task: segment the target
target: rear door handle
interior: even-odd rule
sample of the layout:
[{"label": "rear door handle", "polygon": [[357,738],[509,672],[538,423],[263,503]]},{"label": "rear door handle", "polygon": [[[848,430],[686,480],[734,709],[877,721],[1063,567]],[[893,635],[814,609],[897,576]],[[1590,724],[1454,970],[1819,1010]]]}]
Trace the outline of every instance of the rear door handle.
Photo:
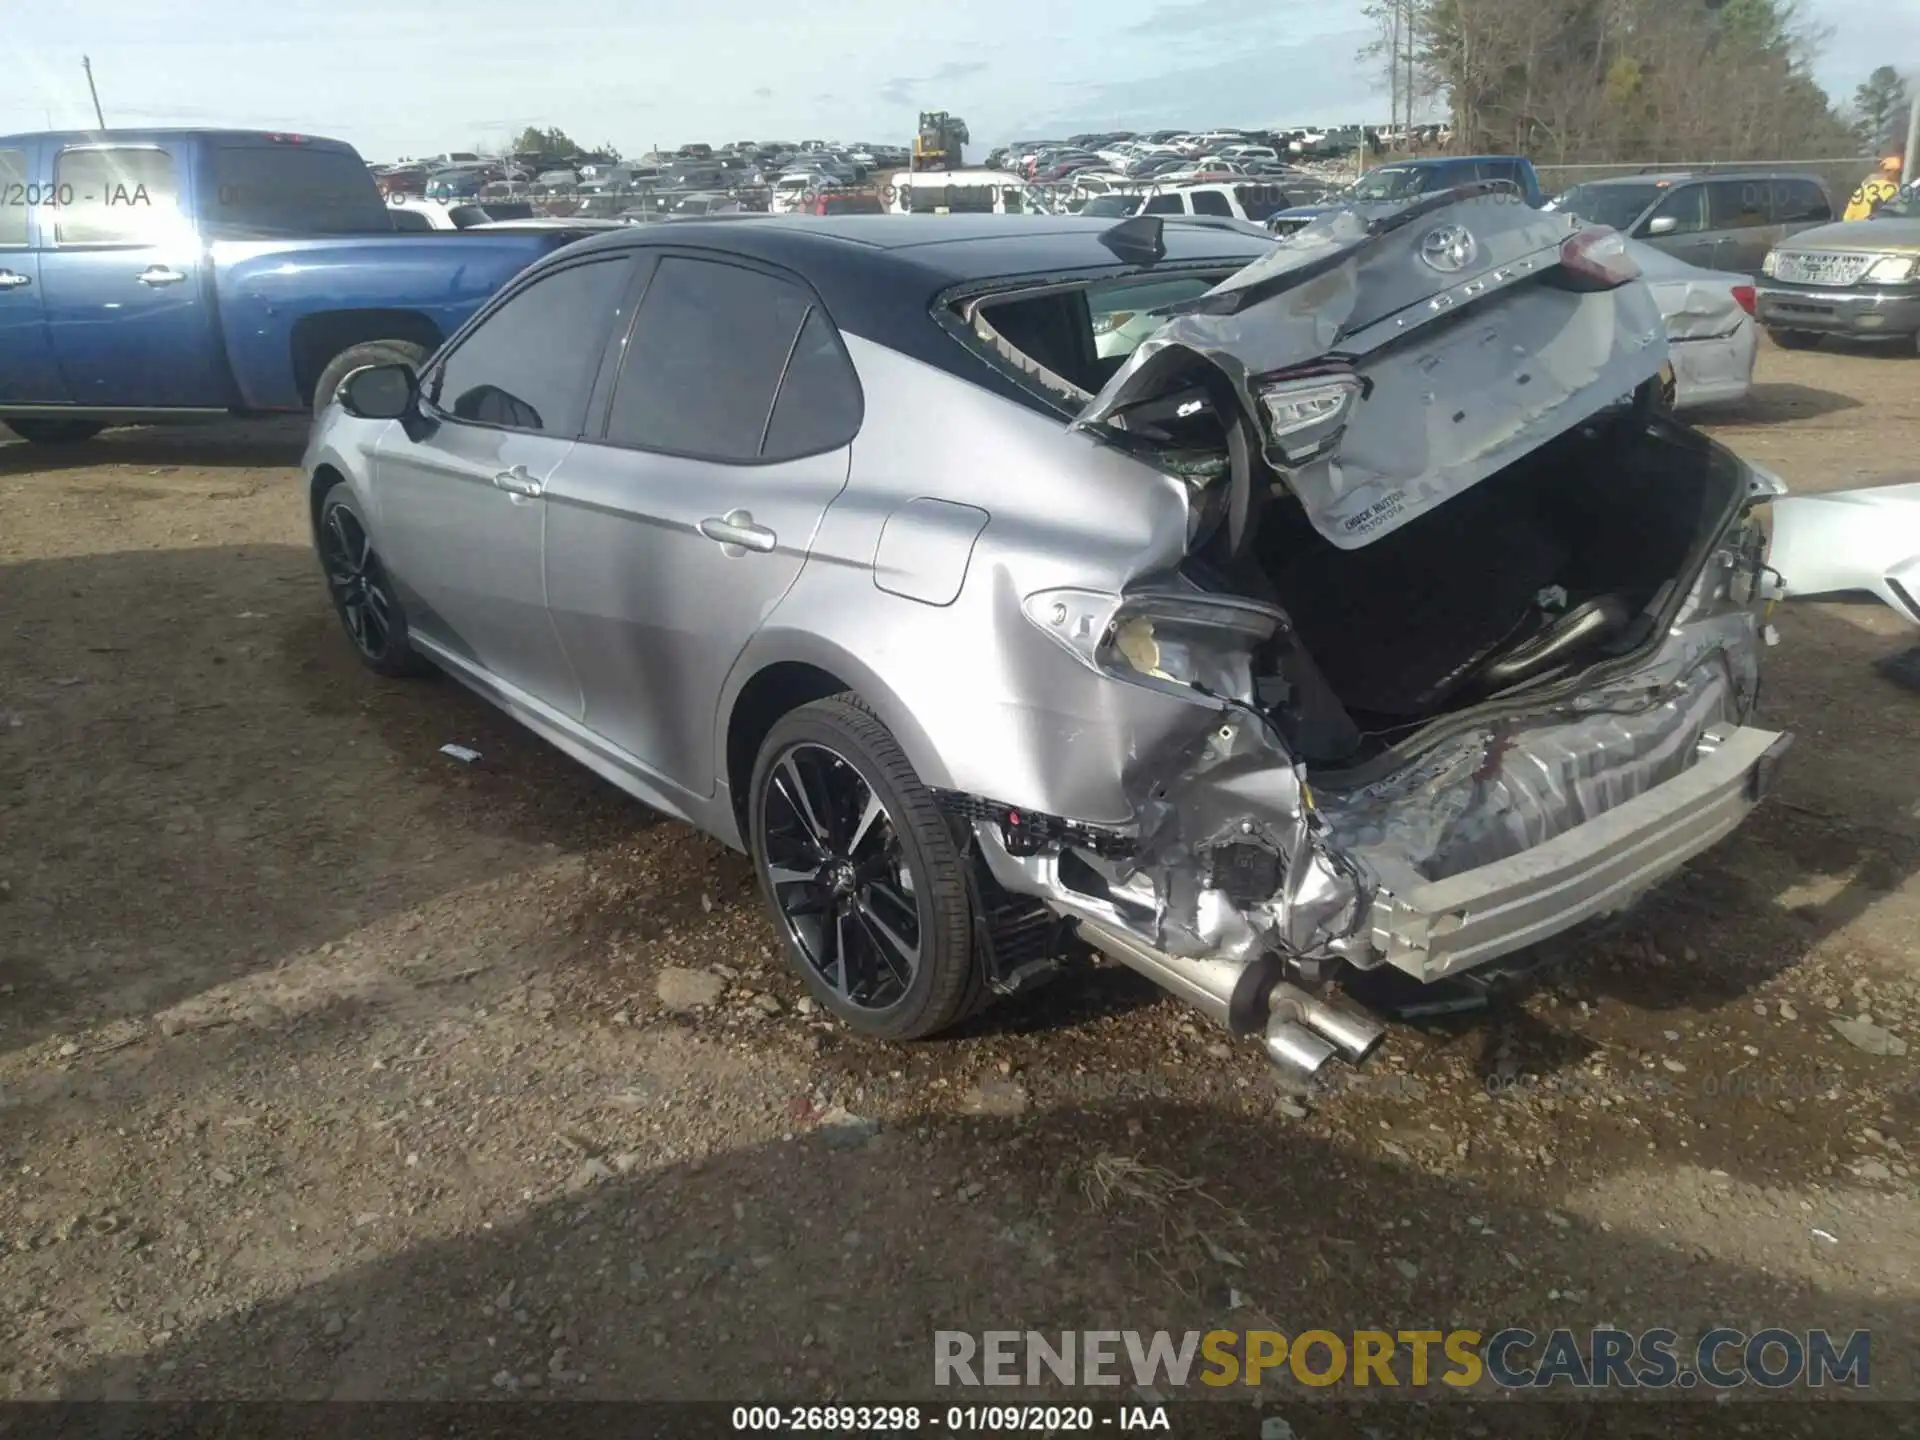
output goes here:
[{"label": "rear door handle", "polygon": [[6,269],[0,269],[0,289],[11,289],[26,286],[32,283],[31,277]]},{"label": "rear door handle", "polygon": [[188,278],[186,274],[172,269],[167,266],[156,264],[148,267],[136,277],[139,283],[152,287],[156,287],[184,282]]},{"label": "rear door handle", "polygon": [[492,482],[495,487],[519,497],[536,498],[543,493],[543,483],[529,475],[523,466],[516,465],[510,470],[494,474]]},{"label": "rear door handle", "polygon": [[709,517],[701,521],[698,528],[703,536],[725,546],[760,553],[771,553],[777,546],[777,534],[768,528],[755,524],[749,511],[735,508],[724,517]]}]

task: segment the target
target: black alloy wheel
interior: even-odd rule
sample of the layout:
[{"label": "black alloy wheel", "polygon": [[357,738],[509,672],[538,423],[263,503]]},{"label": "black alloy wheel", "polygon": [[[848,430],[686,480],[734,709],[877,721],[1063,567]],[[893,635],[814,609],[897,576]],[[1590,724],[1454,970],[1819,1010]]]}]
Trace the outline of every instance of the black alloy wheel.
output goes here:
[{"label": "black alloy wheel", "polygon": [[912,987],[921,965],[921,921],[915,881],[887,806],[845,757],[819,743],[796,743],[783,750],[770,769],[761,810],[760,854],[790,943],[843,1004],[860,1010],[885,1011],[897,1005]]},{"label": "black alloy wheel", "polygon": [[385,654],[393,631],[393,606],[368,535],[355,514],[344,504],[330,507],[320,539],[326,578],[349,635],[364,657],[375,661]]},{"label": "black alloy wheel", "polygon": [[411,647],[404,612],[373,546],[367,527],[350,502],[350,491],[344,483],[335,486],[323,500],[316,542],[329,592],[344,629],[364,663],[380,674],[393,677],[423,673],[429,668]]}]

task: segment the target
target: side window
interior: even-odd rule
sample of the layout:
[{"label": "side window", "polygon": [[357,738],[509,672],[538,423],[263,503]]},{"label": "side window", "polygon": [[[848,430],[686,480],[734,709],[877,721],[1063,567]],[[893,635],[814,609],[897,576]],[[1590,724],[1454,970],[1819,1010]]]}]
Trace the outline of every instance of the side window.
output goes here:
[{"label": "side window", "polygon": [[736,265],[672,256],[661,259],[645,296],[616,381],[606,437],[610,442],[722,461],[754,461],[761,458],[777,390],[810,305],[807,294],[791,283]]},{"label": "side window", "polygon": [[1286,207],[1285,192],[1272,185],[1240,185],[1235,187],[1235,193],[1242,209],[1250,220],[1263,221],[1277,210]]},{"label": "side window", "polygon": [[60,245],[143,245],[159,243],[178,231],[178,176],[172,155],[163,150],[147,148],[103,148],[64,151],[56,162],[55,185],[60,196],[71,201],[55,209],[55,240]]},{"label": "side window", "polygon": [[1194,213],[1201,215],[1223,216],[1232,217],[1233,211],[1226,194],[1214,191],[1195,191],[1190,193]]},{"label": "side window", "polygon": [[838,448],[849,443],[858,431],[863,412],[863,397],[855,373],[830,319],[815,305],[804,322],[776,398],[763,447],[762,458],[772,460],[797,458]]},{"label": "side window", "polygon": [[1723,230],[1757,227],[1769,224],[1769,183],[1762,180],[1725,180],[1711,182],[1705,187],[1708,193],[1709,229]]},{"label": "side window", "polygon": [[1774,183],[1774,220],[1784,223],[1823,223],[1833,219],[1829,199],[1816,183],[1803,179],[1789,179]]},{"label": "side window", "polygon": [[1179,193],[1155,195],[1148,200],[1140,213],[1147,214],[1181,214],[1186,213]]},{"label": "side window", "polygon": [[26,152],[19,150],[0,150],[0,246],[25,246],[28,236],[27,218],[29,213],[26,201],[29,179]]},{"label": "side window", "polygon": [[1650,232],[1651,221],[1670,216],[1677,221],[1677,226],[1666,234],[1686,234],[1699,233],[1707,228],[1706,211],[1706,187],[1697,185],[1679,187],[1660,201],[1648,217],[1647,225],[1642,228]]},{"label": "side window", "polygon": [[457,419],[572,438],[582,432],[589,395],[631,270],[625,256],[568,267],[543,276],[505,302],[457,346],[429,380],[428,398],[435,407]]}]

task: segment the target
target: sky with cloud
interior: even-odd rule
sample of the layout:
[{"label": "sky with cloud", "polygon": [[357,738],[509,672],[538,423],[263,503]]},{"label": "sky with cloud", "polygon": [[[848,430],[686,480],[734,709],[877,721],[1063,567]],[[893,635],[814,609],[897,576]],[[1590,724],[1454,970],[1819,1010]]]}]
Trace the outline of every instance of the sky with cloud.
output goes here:
[{"label": "sky with cloud", "polygon": [[[947,109],[968,119],[977,156],[998,140],[1090,129],[1360,123],[1385,119],[1385,90],[1359,52],[1372,36],[1358,0],[1284,6],[1262,0],[975,0],[944,15],[889,0],[843,0],[831,10],[760,0],[713,0],[694,6],[650,0],[467,0],[456,6],[393,0],[199,0],[191,7],[154,6],[149,0],[73,0],[40,5],[9,6],[6,85],[0,92],[0,133],[92,123],[81,55],[91,56],[107,123],[296,129],[348,139],[372,159],[502,143],[527,125],[558,125],[583,144],[614,143],[627,153],[699,140],[828,138],[908,143],[920,109]],[[1876,64],[1893,63],[1920,75],[1920,5],[1908,0],[1802,0],[1805,17],[1828,32],[1815,69],[1831,93],[1846,97]]]}]

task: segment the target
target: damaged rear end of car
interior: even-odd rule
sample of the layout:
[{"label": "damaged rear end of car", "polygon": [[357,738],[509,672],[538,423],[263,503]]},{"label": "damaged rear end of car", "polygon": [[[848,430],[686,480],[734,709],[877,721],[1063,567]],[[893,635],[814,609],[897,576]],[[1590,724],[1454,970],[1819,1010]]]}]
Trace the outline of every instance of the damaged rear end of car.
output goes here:
[{"label": "damaged rear end of car", "polygon": [[[1470,186],[1383,215],[1329,214],[1232,276],[1151,311],[1158,322],[1095,392],[1036,360],[1035,290],[976,296],[955,307],[972,341],[1074,414],[1073,429],[1180,481],[1189,511],[1185,555],[1109,586],[1055,587],[1021,597],[1026,620],[1106,681],[1190,704],[1189,726],[1155,725],[1119,764],[1130,824],[1044,823],[976,796],[968,816],[983,864],[1003,890],[1042,899],[1098,950],[1151,976],[1300,1076],[1371,1050],[1381,1027],[1325,990],[1343,971],[1391,968],[1424,983],[1468,974],[1578,923],[1621,909],[1734,828],[1764,794],[1790,737],[1753,726],[1770,589],[1760,507],[1781,488],[1702,435],[1654,412],[1667,341],[1658,306],[1617,233],[1525,207],[1492,186]],[[1160,226],[1150,217],[1115,226],[1108,247],[1155,286]],[[1110,301],[1112,323],[1141,330],[1137,312]]]}]

